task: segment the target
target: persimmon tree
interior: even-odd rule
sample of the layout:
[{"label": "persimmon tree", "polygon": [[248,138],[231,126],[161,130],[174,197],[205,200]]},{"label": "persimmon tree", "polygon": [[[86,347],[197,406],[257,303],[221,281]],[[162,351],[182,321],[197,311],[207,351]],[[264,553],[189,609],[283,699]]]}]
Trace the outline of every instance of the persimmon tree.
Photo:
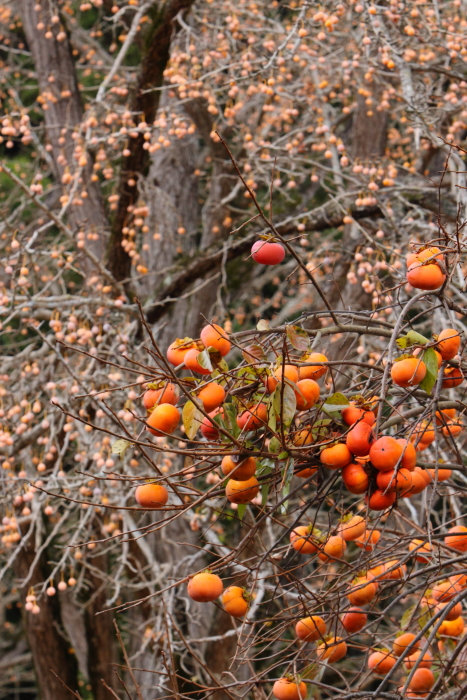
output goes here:
[{"label": "persimmon tree", "polygon": [[464,390],[465,298],[464,170],[466,18],[463,2],[322,3],[186,0],[33,4],[25,1],[2,6],[1,255],[1,449],[2,501],[1,566],[3,631],[2,692],[6,698],[37,691],[42,698],[270,697],[462,697],[464,681],[465,530],[462,502],[465,480]]}]

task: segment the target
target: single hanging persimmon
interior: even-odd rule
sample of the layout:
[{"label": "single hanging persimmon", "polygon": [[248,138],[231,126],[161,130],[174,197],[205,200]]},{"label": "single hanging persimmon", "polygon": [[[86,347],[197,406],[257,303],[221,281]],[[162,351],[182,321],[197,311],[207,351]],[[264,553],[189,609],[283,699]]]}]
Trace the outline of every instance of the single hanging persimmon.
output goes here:
[{"label": "single hanging persimmon", "polygon": [[412,386],[416,386],[422,382],[426,375],[427,369],[425,363],[420,359],[416,357],[408,357],[404,356],[400,359],[395,361],[391,368],[391,378],[396,385],[406,388]]},{"label": "single hanging persimmon", "polygon": [[155,483],[150,483],[146,484],[142,484],[137,487],[135,493],[135,498],[137,502],[141,507],[149,510],[161,508],[168,502],[169,495],[167,490],[163,485]]},{"label": "single hanging persimmon", "polygon": [[255,498],[259,491],[259,483],[254,475],[250,479],[242,481],[238,481],[231,478],[227,483],[225,491],[227,499],[232,503],[239,504],[244,504],[250,502]]},{"label": "single hanging persimmon", "polygon": [[396,658],[387,650],[383,651],[377,651],[373,652],[368,659],[368,668],[377,674],[381,675],[385,675],[391,671],[396,662]]},{"label": "single hanging persimmon", "polygon": [[223,589],[223,583],[219,576],[208,571],[204,571],[204,572],[197,574],[190,579],[187,589],[189,597],[198,602],[212,602],[222,595]]},{"label": "single hanging persimmon", "polygon": [[370,461],[375,468],[381,471],[393,470],[400,461],[403,453],[403,446],[394,438],[390,436],[383,436],[372,444],[369,454]]},{"label": "single hanging persimmon", "polygon": [[185,355],[184,360],[186,368],[192,372],[206,376],[211,374],[213,370],[203,367],[198,361],[198,356],[200,355],[200,351],[196,348],[191,348]]},{"label": "single hanging persimmon", "polygon": [[302,379],[297,382],[295,392],[297,409],[301,411],[308,410],[316,404],[320,396],[320,388],[316,381],[309,379]]},{"label": "single hanging persimmon", "polygon": [[343,419],[347,425],[351,426],[360,421],[367,423],[370,427],[374,425],[376,418],[375,413],[369,410],[365,410],[356,406],[351,404],[351,405],[343,409],[341,413]]},{"label": "single hanging persimmon", "polygon": [[318,363],[316,365],[303,366],[299,366],[299,379],[311,379],[316,381],[326,373],[327,369],[327,365],[319,365],[319,363],[328,362],[328,358],[323,353],[311,353],[304,356],[301,361],[305,363]]},{"label": "single hanging persimmon", "polygon": [[339,469],[344,467],[352,461],[352,455],[345,443],[338,443],[323,449],[320,453],[320,461],[330,469]]},{"label": "single hanging persimmon", "polygon": [[244,589],[238,586],[231,586],[226,588],[222,595],[222,603],[226,612],[233,617],[239,618],[244,616],[248,610],[249,604],[248,596],[246,596]]},{"label": "single hanging persimmon", "polygon": [[350,463],[342,469],[341,473],[343,482],[348,491],[353,494],[363,494],[369,489],[369,477],[363,466],[357,463]]},{"label": "single hanging persimmon", "polygon": [[266,425],[268,420],[268,409],[265,403],[260,402],[257,405],[250,408],[239,415],[236,419],[237,425],[241,430],[250,431],[257,430]]},{"label": "single hanging persimmon", "polygon": [[224,476],[228,476],[238,481],[246,481],[256,474],[256,461],[254,457],[249,457],[235,461],[229,456],[225,456],[222,461],[221,466]]},{"label": "single hanging persimmon", "polygon": [[310,525],[306,526],[298,526],[294,528],[290,534],[290,541],[293,549],[303,554],[311,554],[317,552],[320,543],[319,538],[321,533]]},{"label": "single hanging persimmon", "polygon": [[197,345],[193,339],[187,337],[183,339],[176,339],[169,347],[167,351],[167,358],[170,363],[175,366],[178,366],[183,363],[187,352],[191,349],[196,349]]},{"label": "single hanging persimmon", "polygon": [[406,258],[406,263],[408,267],[417,262],[424,262],[428,260],[440,260],[442,263],[444,260],[444,256],[438,247],[434,246],[430,246],[418,250],[417,252],[409,253]]},{"label": "single hanging persimmon", "polygon": [[148,410],[159,404],[170,404],[175,405],[178,400],[178,387],[171,383],[165,383],[162,387],[155,389],[148,388],[143,396],[143,405]]},{"label": "single hanging persimmon", "polygon": [[446,279],[446,276],[437,263],[431,263],[415,262],[408,268],[407,275],[407,280],[410,285],[416,289],[430,291],[438,289],[442,286]]},{"label": "single hanging persimmon", "polygon": [[290,678],[285,677],[276,681],[273,686],[273,695],[279,700],[305,700],[307,693],[307,686],[303,681],[297,682]]},{"label": "single hanging persimmon", "polygon": [[285,249],[280,243],[261,240],[254,243],[251,249],[251,255],[254,261],[263,265],[278,265],[285,259]]},{"label": "single hanging persimmon", "polygon": [[228,334],[226,332],[221,326],[214,324],[209,324],[202,329],[200,336],[203,343],[206,348],[211,347],[215,348],[220,353],[222,357],[226,356],[230,351],[231,345]]},{"label": "single hanging persimmon", "polygon": [[312,616],[304,618],[298,621],[295,626],[295,631],[298,638],[304,641],[309,642],[315,641],[323,638],[326,632],[326,624],[323,618],[317,615],[312,615]]},{"label": "single hanging persimmon", "polygon": [[360,608],[355,606],[351,606],[345,613],[341,618],[341,622],[344,628],[348,634],[354,634],[360,631],[364,628],[368,621],[368,615]]},{"label": "single hanging persimmon", "polygon": [[226,395],[225,390],[221,385],[215,382],[211,382],[200,390],[197,396],[197,398],[202,402],[205,412],[210,413],[221,405],[224,401]]},{"label": "single hanging persimmon", "polygon": [[352,454],[358,457],[364,457],[368,455],[372,444],[374,440],[374,434],[372,428],[365,421],[360,421],[349,430],[346,437],[346,444]]},{"label": "single hanging persimmon", "polygon": [[454,358],[459,351],[461,343],[461,338],[459,332],[453,329],[445,329],[438,335],[437,342],[437,348],[443,360],[448,361]]},{"label": "single hanging persimmon", "polygon": [[357,515],[351,516],[346,519],[342,520],[339,526],[339,533],[345,541],[353,541],[359,538],[366,530],[366,520],[362,516]]},{"label": "single hanging persimmon", "polygon": [[181,415],[179,410],[171,404],[159,404],[146,419],[149,431],[154,435],[161,436],[164,434],[172,434],[176,429],[180,421]]}]

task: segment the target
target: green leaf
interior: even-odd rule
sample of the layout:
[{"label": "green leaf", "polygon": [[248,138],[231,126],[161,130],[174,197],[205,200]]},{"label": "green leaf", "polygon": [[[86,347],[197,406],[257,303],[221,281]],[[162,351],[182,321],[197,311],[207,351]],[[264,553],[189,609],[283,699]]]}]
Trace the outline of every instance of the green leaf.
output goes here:
[{"label": "green leaf", "polygon": [[270,486],[270,482],[266,482],[261,485],[261,490],[262,506],[265,506],[267,502],[269,494]]},{"label": "green leaf", "polygon": [[126,450],[132,443],[127,440],[123,439],[118,439],[112,444],[111,451],[112,454],[119,455],[123,459]]},{"label": "green leaf", "polygon": [[279,454],[277,459],[280,460],[285,460],[289,455],[287,451],[284,451]]},{"label": "green leaf", "polygon": [[268,451],[271,453],[278,453],[281,448],[281,444],[278,438],[274,437],[270,440]]},{"label": "green leaf", "polygon": [[223,358],[218,362],[217,363],[217,368],[223,372],[227,372],[229,371],[229,367],[225,359]]},{"label": "green leaf", "polygon": [[438,364],[436,352],[433,348],[428,348],[423,353],[423,361],[428,369],[425,377],[418,387],[424,390],[429,394],[430,394],[437,380],[438,374]]},{"label": "green leaf", "polygon": [[422,606],[420,610],[420,614],[418,619],[418,623],[421,629],[429,622],[431,618],[430,611],[428,607],[429,606]]},{"label": "green leaf", "polygon": [[238,518],[239,518],[241,522],[242,520],[247,507],[247,504],[239,504],[237,510]]},{"label": "green leaf", "polygon": [[296,409],[296,396],[293,388],[289,384],[285,384],[283,394],[283,413],[282,417],[284,424],[286,427],[290,426],[295,415]]},{"label": "green leaf", "polygon": [[396,343],[400,349],[405,350],[411,344],[407,336],[405,336],[396,340]]},{"label": "green leaf", "polygon": [[407,334],[407,336],[406,336],[411,343],[412,344],[420,345],[424,345],[429,344],[430,340],[413,330],[410,330]]},{"label": "green leaf", "polygon": [[182,410],[182,418],[187,438],[191,440],[194,438],[200,426],[203,419],[203,415],[193,401],[187,401]]},{"label": "green leaf", "polygon": [[224,424],[229,433],[235,437],[239,436],[240,430],[236,421],[237,416],[237,412],[235,407],[233,403],[228,403],[223,405],[224,415]]},{"label": "green leaf", "polygon": [[[283,485],[281,494],[282,498],[288,496],[293,475],[295,462],[293,459],[289,459],[287,462],[283,471]],[[281,514],[286,514],[287,512],[288,501],[286,500],[281,504],[280,509]]]},{"label": "green leaf", "polygon": [[349,401],[341,392],[336,392],[331,396],[327,398],[325,402],[322,406],[322,410],[333,418],[339,420],[341,419],[340,412],[351,404]]},{"label": "green leaf", "polygon": [[197,361],[203,368],[209,370],[211,373],[214,369],[211,360],[210,354],[208,349],[207,348],[201,352],[197,355]]},{"label": "green leaf", "polygon": [[305,351],[309,350],[310,346],[310,340],[308,335],[305,330],[298,326],[286,326],[286,331],[287,337],[291,345],[296,349],[300,351]]},{"label": "green leaf", "polygon": [[416,605],[413,605],[408,608],[405,611],[402,616],[400,625],[401,629],[402,630],[406,630],[409,625],[411,621]]},{"label": "green leaf", "polygon": [[256,327],[258,331],[265,331],[270,330],[270,322],[264,319],[260,319],[257,324]]}]

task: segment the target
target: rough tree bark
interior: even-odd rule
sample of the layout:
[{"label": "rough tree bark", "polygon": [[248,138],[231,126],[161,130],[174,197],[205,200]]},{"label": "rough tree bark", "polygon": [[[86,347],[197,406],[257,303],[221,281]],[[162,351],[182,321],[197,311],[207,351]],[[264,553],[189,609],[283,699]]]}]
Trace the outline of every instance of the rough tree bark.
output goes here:
[{"label": "rough tree bark", "polygon": [[[24,626],[31,651],[39,689],[41,700],[70,700],[70,693],[59,680],[59,678],[72,690],[77,690],[77,666],[75,657],[70,651],[66,638],[59,633],[60,625],[60,607],[58,597],[51,597],[45,596],[40,602],[40,613],[36,615],[24,612],[28,617],[24,622]],[[47,579],[46,554],[42,554],[37,563],[33,566],[36,552],[34,534],[25,541],[20,555],[15,558],[15,575],[21,581],[29,577],[28,585],[20,585],[21,598],[24,609],[29,586],[41,585]],[[25,529],[23,536],[28,533]]]},{"label": "rough tree bark", "polygon": [[[164,71],[169,61],[171,38],[174,29],[174,20],[179,13],[190,9],[195,0],[172,0],[163,4],[162,9],[153,11],[154,28],[148,39],[148,50],[143,58],[142,65],[131,107],[131,112],[138,114],[149,124],[154,121],[160,101],[161,91],[153,88],[158,88],[162,85]],[[130,155],[124,158],[122,163],[118,190],[119,196],[118,209],[113,220],[108,249],[108,267],[118,281],[129,280],[131,273],[131,259],[122,247],[123,229],[128,217],[128,207],[133,206],[139,197],[138,176],[147,174],[149,163],[149,151],[143,148],[145,141],[142,133],[136,138],[132,139],[129,145]],[[129,178],[136,180],[134,185],[128,183]]]},{"label": "rough tree bark", "polygon": [[[60,23],[53,23],[49,4],[42,4],[40,11],[35,11],[35,0],[19,0],[19,6],[23,27],[32,56],[43,103],[44,115],[47,137],[52,147],[52,155],[56,177],[59,182],[67,170],[73,170],[79,167],[73,156],[75,144],[71,136],[82,121],[83,111],[69,39]],[[100,260],[105,249],[105,233],[107,225],[99,184],[91,181],[92,164],[87,154],[87,164],[81,168],[81,181],[74,197],[74,202],[68,209],[67,215],[73,229],[77,231],[84,226],[88,232],[99,235],[96,240],[89,239],[85,242],[88,247]],[[44,38],[46,29],[53,33],[53,37],[49,39]],[[42,31],[36,28],[40,21],[46,26]],[[87,197],[80,196],[83,191],[87,192]],[[87,268],[92,263],[86,262]],[[56,37],[61,33],[60,40]]]}]

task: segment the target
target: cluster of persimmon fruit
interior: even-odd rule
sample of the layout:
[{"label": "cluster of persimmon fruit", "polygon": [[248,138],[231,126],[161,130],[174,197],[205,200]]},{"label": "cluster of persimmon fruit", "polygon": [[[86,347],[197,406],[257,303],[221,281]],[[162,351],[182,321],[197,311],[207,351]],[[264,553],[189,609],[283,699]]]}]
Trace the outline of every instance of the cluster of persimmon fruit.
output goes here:
[{"label": "cluster of persimmon fruit", "polygon": [[[428,448],[439,432],[450,440],[464,429],[455,409],[446,408],[436,411],[436,428],[427,420],[404,426],[405,437],[375,433],[376,411],[382,398],[355,396],[349,400],[341,394],[335,410],[322,398],[319,381],[328,371],[329,360],[323,353],[306,351],[299,359],[277,357],[273,365],[255,347],[241,348],[249,373],[230,370],[223,358],[230,352],[232,340],[221,326],[210,323],[203,328],[199,341],[188,338],[174,340],[165,356],[173,378],[148,384],[142,399],[147,412],[146,426],[154,436],[172,436],[183,416],[178,407],[181,392],[185,394],[183,422],[188,401],[198,410],[198,424],[189,439],[199,430],[206,443],[218,443],[226,450],[219,466],[226,480],[225,495],[232,504],[247,504],[257,497],[260,485],[256,476],[259,451],[254,455],[256,444],[264,451],[275,438],[278,449],[295,458],[294,474],[309,481],[321,468],[338,472],[348,493],[363,496],[369,511],[383,512],[392,507],[399,498],[412,498],[432,484],[450,479],[452,471],[439,464],[427,469],[417,465],[418,453]],[[345,636],[329,635],[325,616],[313,615],[297,620],[294,633],[301,642],[316,642],[316,660],[333,664],[346,656],[348,637],[366,630],[369,618],[363,607],[377,600],[382,583],[405,578],[407,565],[392,559],[354,577],[345,594],[351,606],[338,618]],[[393,385],[410,390],[422,384],[429,370],[424,360],[427,347],[435,353],[441,388],[457,387],[465,380],[457,358],[461,349],[461,335],[456,329],[446,328],[427,345],[417,345],[394,360],[389,370]],[[349,541],[369,553],[380,545],[381,532],[360,515],[349,515],[332,531],[325,535],[312,524],[298,525],[290,532],[290,545],[298,554],[315,556],[324,563],[343,561]],[[401,629],[391,648],[374,648],[367,661],[370,672],[386,676],[403,654],[403,664],[410,673],[405,692],[407,697],[424,698],[436,682],[432,670],[433,654],[422,646],[423,637]],[[220,577],[208,569],[189,578],[188,595],[197,602],[221,601],[226,612],[237,619],[246,617],[253,596],[240,586],[224,587]],[[445,282],[444,257],[439,249],[430,246],[408,256],[407,280],[414,288],[436,290]],[[439,615],[452,598],[467,586],[467,576],[455,573],[426,590],[422,604],[430,615]],[[150,509],[164,507],[170,498],[166,487],[159,483],[144,483],[137,487],[135,497],[141,508]],[[441,653],[444,638],[457,639],[464,630],[461,603],[456,603],[444,618],[437,632]],[[306,683],[298,677],[286,676],[275,682],[272,693],[279,700],[299,700],[306,697]],[[277,264],[285,250],[271,249],[275,242],[258,241],[251,253],[262,264]],[[422,564],[432,561],[433,547],[427,539],[412,539],[407,556]],[[443,544],[454,551],[467,552],[467,528],[458,524],[448,531]],[[284,387],[293,392],[293,415],[285,422]],[[229,440],[229,424],[223,419],[232,405],[236,424],[235,440]],[[185,369],[195,376],[177,380],[175,372]],[[275,437],[277,425],[285,424],[281,443]],[[231,389],[254,385],[253,391],[242,394]],[[281,397],[279,413],[277,407],[277,391]],[[327,417],[317,420],[322,411]]]}]

